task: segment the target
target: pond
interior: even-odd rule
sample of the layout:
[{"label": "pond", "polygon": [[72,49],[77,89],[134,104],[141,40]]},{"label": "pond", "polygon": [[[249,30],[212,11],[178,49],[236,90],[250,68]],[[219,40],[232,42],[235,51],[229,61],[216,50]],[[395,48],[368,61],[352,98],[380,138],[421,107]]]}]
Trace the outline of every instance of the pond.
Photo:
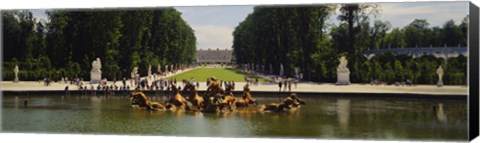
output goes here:
[{"label": "pond", "polygon": [[[172,112],[149,111],[130,108],[130,99],[126,96],[110,96],[56,95],[36,95],[32,96],[6,95],[2,96],[2,132],[56,133],[109,134],[152,135],[171,136],[220,137],[316,138],[321,139],[361,139],[384,140],[418,140],[467,141],[467,100],[383,98],[335,96],[300,96],[307,104],[301,107],[297,112],[291,113],[232,112],[228,113]],[[278,97],[256,97],[260,104],[280,101]],[[149,96],[154,101],[165,101],[165,96]],[[28,106],[24,106],[24,100],[28,100]]]}]

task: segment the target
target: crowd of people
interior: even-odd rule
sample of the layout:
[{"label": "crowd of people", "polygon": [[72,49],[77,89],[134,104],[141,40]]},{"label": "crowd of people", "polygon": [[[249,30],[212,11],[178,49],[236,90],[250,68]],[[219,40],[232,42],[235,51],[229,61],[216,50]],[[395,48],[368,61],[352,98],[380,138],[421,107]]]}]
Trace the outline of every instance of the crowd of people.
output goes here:
[{"label": "crowd of people", "polygon": [[291,92],[292,86],[292,82],[294,82],[295,90],[297,87],[297,82],[294,80],[282,79],[278,81],[279,91],[280,92],[282,92],[282,88],[283,86],[283,91],[286,92],[288,88],[288,92]]}]

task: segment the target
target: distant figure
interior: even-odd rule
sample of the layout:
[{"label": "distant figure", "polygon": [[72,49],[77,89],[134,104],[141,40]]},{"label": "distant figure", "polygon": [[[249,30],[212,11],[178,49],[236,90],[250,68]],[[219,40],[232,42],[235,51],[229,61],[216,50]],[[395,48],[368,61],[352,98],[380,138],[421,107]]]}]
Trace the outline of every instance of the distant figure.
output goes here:
[{"label": "distant figure", "polygon": [[198,90],[199,87],[199,82],[197,80],[196,84]]},{"label": "distant figure", "polygon": [[15,77],[14,82],[18,82],[19,81],[18,77],[19,69],[18,65],[15,65],[14,69],[14,73]]},{"label": "distant figure", "polygon": [[70,94],[69,90],[69,86],[67,85],[65,88],[65,94],[68,95]]},{"label": "distant figure", "polygon": [[287,80],[285,80],[284,83],[284,91],[287,91],[287,87],[288,83],[287,85]]},{"label": "distant figure", "polygon": [[282,86],[282,81],[279,81],[278,87],[279,85],[279,92],[281,92]]}]

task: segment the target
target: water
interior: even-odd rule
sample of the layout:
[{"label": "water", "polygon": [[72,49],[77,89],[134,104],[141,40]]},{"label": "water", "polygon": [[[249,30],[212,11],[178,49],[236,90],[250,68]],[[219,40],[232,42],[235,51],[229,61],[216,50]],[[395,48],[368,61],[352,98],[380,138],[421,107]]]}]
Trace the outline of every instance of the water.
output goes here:
[{"label": "water", "polygon": [[[442,140],[467,141],[467,100],[404,99],[392,98],[342,97],[341,96],[331,97],[318,96],[314,97],[301,97],[307,104],[295,113],[259,113],[245,112],[223,113],[175,112],[157,112],[134,109],[129,106],[130,100],[125,96],[79,96],[74,95],[66,96],[54,95],[22,96],[4,95],[2,103],[2,132],[67,133],[98,134],[132,134],[172,136],[200,136],[223,137],[266,137],[299,138],[347,139],[400,140]],[[260,104],[280,101],[278,97],[266,98],[257,98]],[[151,97],[155,101],[164,101],[165,96]],[[24,107],[24,100],[28,100],[28,106]],[[435,111],[433,107],[440,107]]]}]

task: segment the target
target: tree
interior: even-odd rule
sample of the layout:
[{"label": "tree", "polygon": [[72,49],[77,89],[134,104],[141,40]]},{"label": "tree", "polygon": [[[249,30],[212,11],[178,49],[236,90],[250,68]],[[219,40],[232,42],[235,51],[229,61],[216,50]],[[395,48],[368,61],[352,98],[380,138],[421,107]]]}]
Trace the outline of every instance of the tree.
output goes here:
[{"label": "tree", "polygon": [[[4,32],[12,35],[7,40],[5,52],[9,53],[5,61],[8,65],[13,64],[14,59],[18,59],[15,63],[29,71],[40,71],[36,73],[32,72],[21,73],[24,79],[36,80],[40,77],[50,76],[57,80],[62,76],[78,76],[88,80],[92,61],[98,57],[102,60],[103,77],[110,79],[128,76],[133,66],[141,66],[141,73],[146,73],[145,65],[162,63],[176,63],[176,66],[191,63],[196,50],[196,41],[193,30],[181,17],[181,13],[171,8],[156,10],[124,10],[76,11],[50,10],[46,12],[50,20],[37,22],[29,11],[20,11],[2,12],[2,18],[6,20],[3,28],[9,29]],[[154,11],[157,11],[157,25],[165,25],[155,27],[151,25],[154,20]],[[165,39],[156,45],[152,43],[159,39]],[[165,35],[158,35],[154,40],[151,35],[160,33]],[[152,33],[153,29],[159,33]]]},{"label": "tree", "polygon": [[360,28],[360,23],[363,21],[367,21],[369,16],[373,14],[375,16],[378,12],[378,5],[372,4],[343,4],[340,8],[341,13],[338,17],[339,20],[347,23],[348,27],[348,34],[347,43],[348,43],[346,48],[341,48],[342,53],[343,52],[347,52],[352,55],[356,52],[355,45],[355,40],[356,42],[355,36]]},{"label": "tree", "polygon": [[[20,42],[20,37],[21,29],[19,24],[18,17],[15,15],[19,12],[15,11],[3,11],[1,12],[2,16],[2,24],[3,38],[3,52],[9,54],[3,54],[4,61],[10,61],[14,58],[20,58],[21,53],[17,52],[15,52],[16,50],[20,45],[21,41]],[[4,36],[7,35],[9,36]]]},{"label": "tree", "polygon": [[405,34],[406,46],[409,47],[420,47],[429,46],[429,44],[426,39],[428,36],[427,37],[426,32],[428,29],[429,23],[424,19],[415,19],[415,20],[411,22],[408,26],[405,27],[404,36]]},{"label": "tree", "polygon": [[450,46],[455,47],[462,43],[462,32],[459,27],[455,24],[453,20],[448,20],[443,26],[443,34],[442,41],[444,41],[447,46]]}]

